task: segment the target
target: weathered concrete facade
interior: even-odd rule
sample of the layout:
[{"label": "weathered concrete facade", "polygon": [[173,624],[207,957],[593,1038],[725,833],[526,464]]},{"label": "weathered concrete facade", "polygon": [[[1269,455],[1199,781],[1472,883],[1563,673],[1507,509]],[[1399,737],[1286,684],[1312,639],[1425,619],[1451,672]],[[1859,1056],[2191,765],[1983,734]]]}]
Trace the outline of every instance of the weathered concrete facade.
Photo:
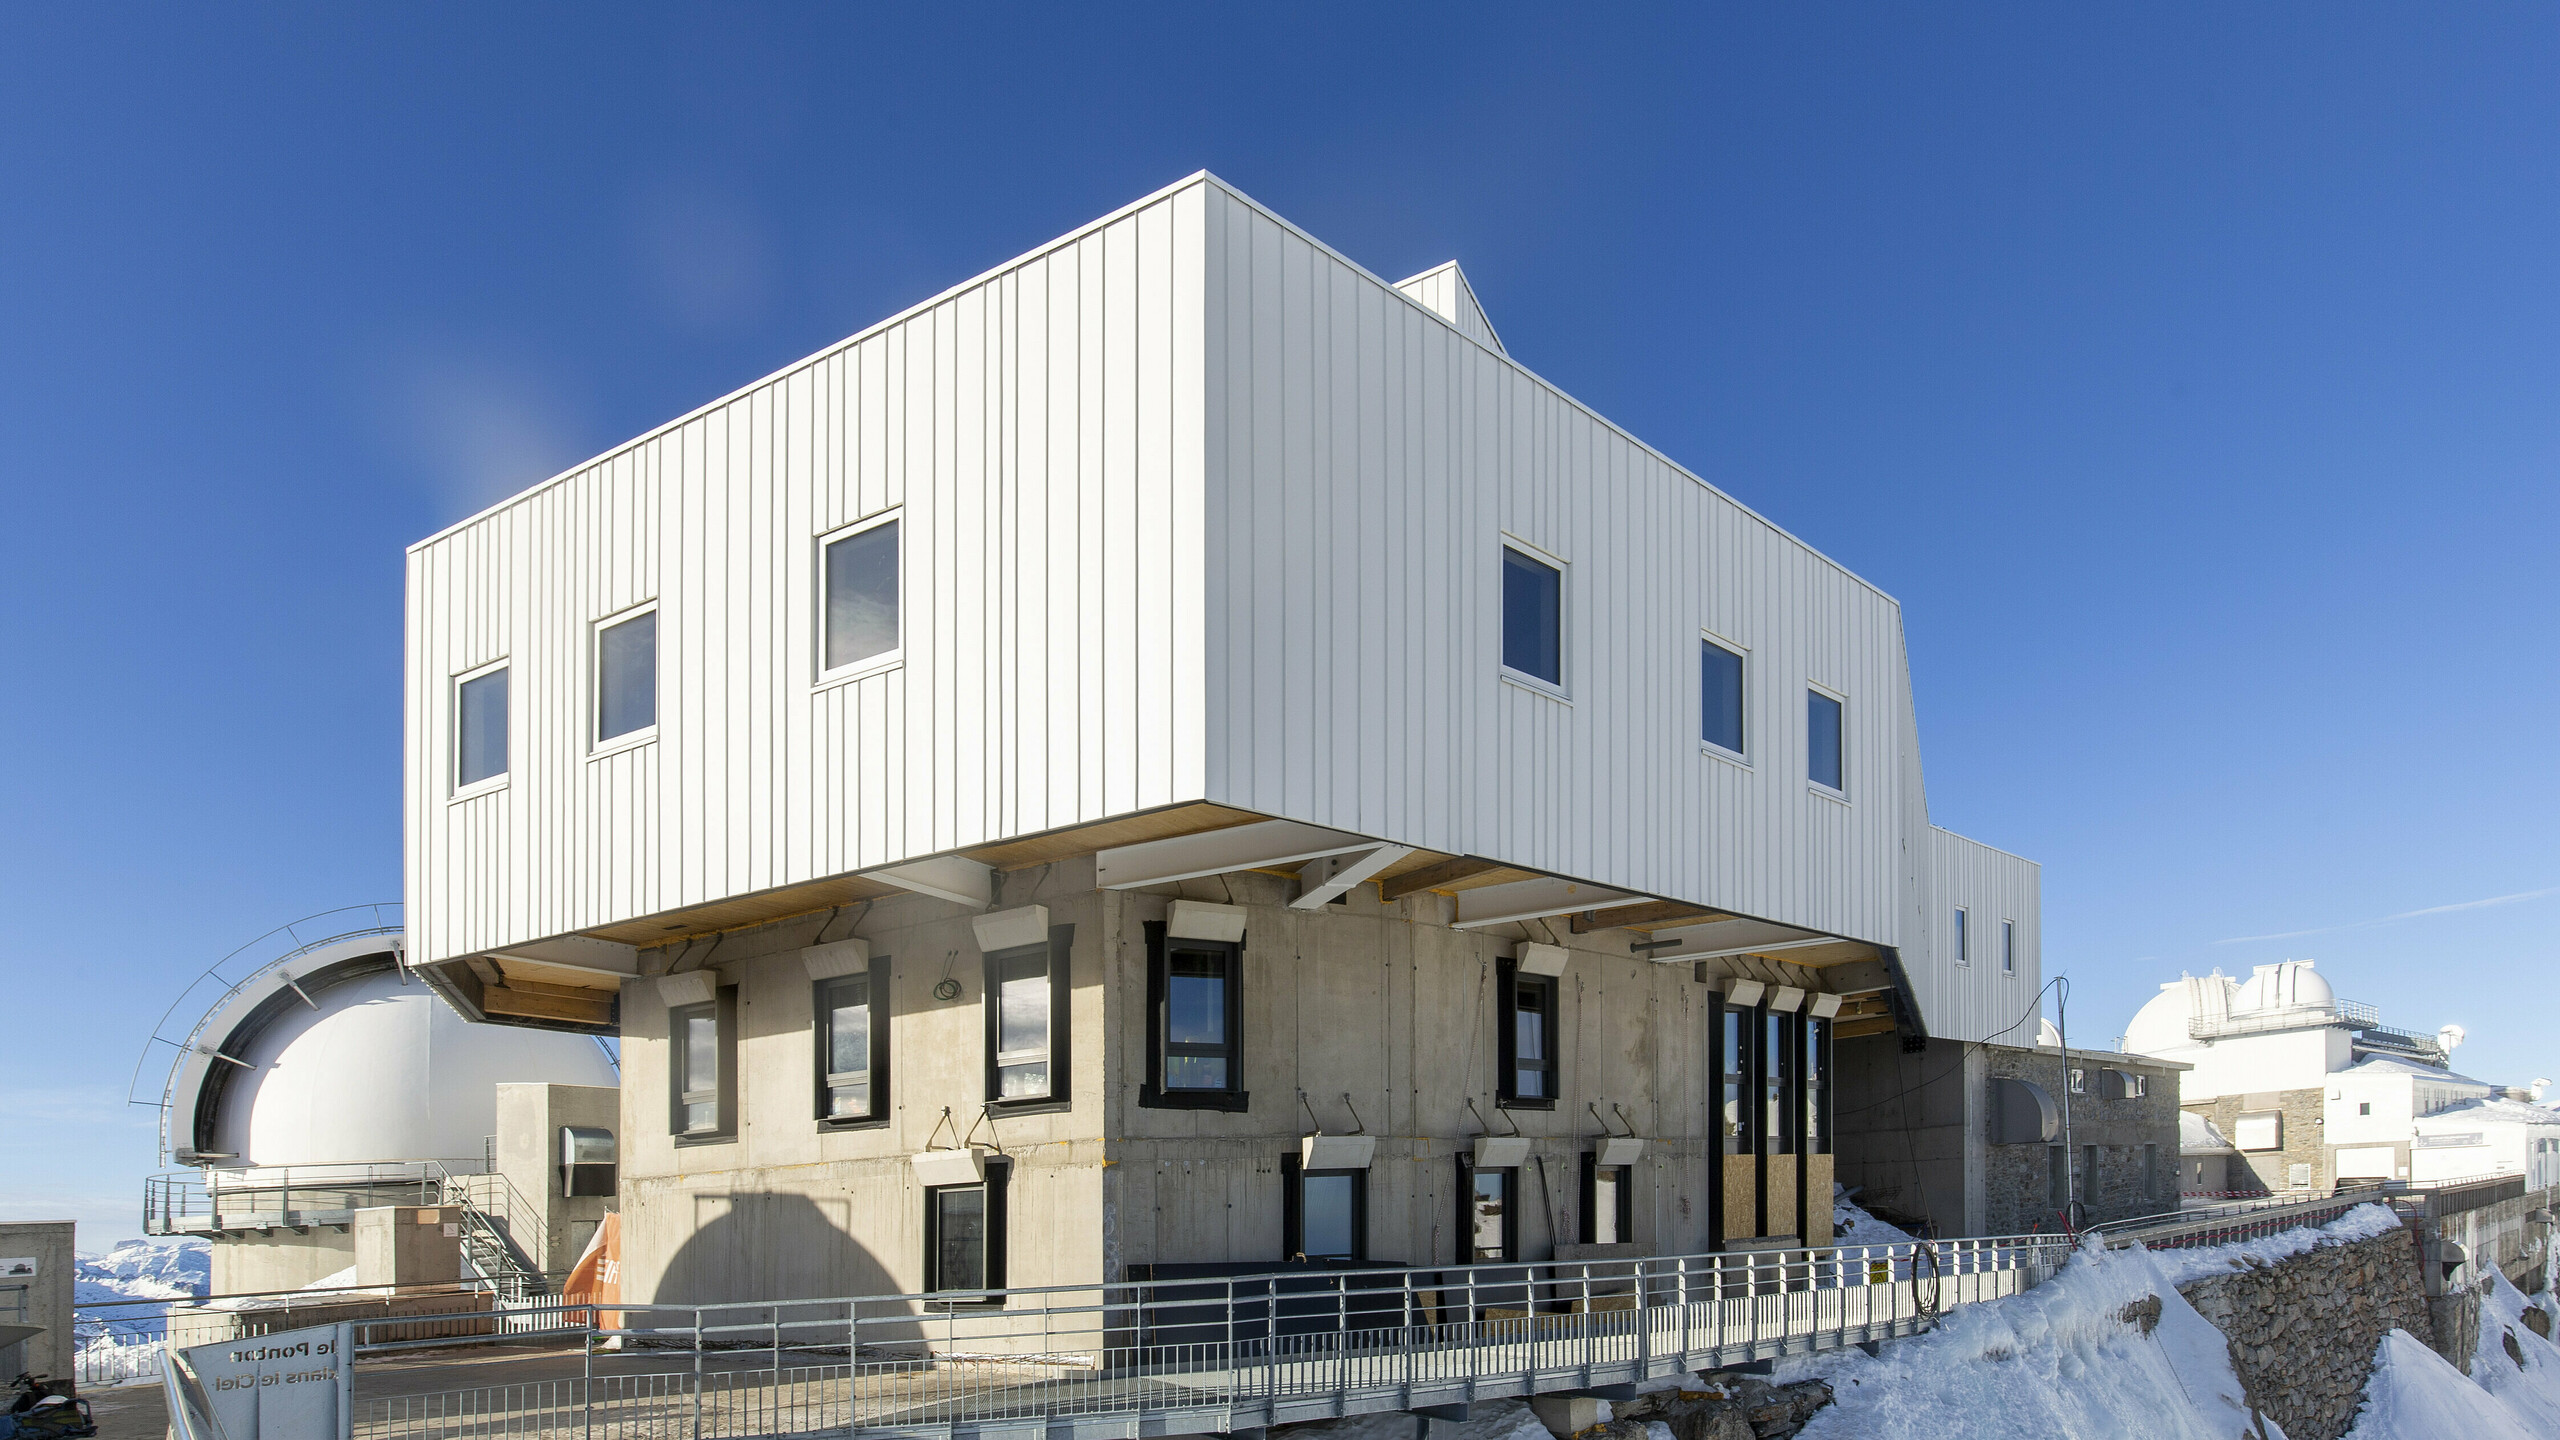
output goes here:
[{"label": "weathered concrete facade", "polygon": [[[1585,1235],[1581,1165],[1605,1135],[1642,1136],[1621,1242],[1655,1254],[1713,1249],[1714,1185],[1740,1159],[1721,1153],[1708,1018],[1723,977],[1633,956],[1624,931],[1553,937],[1571,957],[1559,979],[1555,1105],[1505,1109],[1497,1097],[1496,968],[1517,942],[1498,934],[1449,928],[1447,898],[1430,893],[1383,903],[1367,888],[1315,910],[1289,908],[1294,879],[1247,872],[1134,891],[1095,890],[1089,859],[1006,875],[1000,902],[1046,905],[1052,927],[1072,927],[1067,1102],[1037,1112],[984,1114],[984,967],[967,914],[947,902],[913,896],[729,934],[708,967],[736,998],[736,1135],[692,1144],[670,1134],[667,1013],[653,978],[625,988],[621,1128],[624,1294],[668,1300],[909,1292],[926,1287],[924,1197],[911,1161],[917,1151],[969,1142],[1006,1161],[1006,1283],[1016,1286],[1114,1280],[1153,1265],[1266,1265],[1284,1261],[1284,1174],[1311,1128],[1376,1137],[1366,1194],[1366,1254],[1371,1263],[1448,1264],[1458,1260],[1459,1160],[1485,1132],[1529,1138],[1516,1193],[1519,1256],[1542,1259]],[[1147,931],[1179,896],[1236,907],[1246,916],[1240,991],[1243,1110],[1153,1108],[1144,1101],[1149,1019]],[[804,950],[858,933],[889,977],[890,1104],[886,1119],[847,1127],[820,1121],[814,1101],[816,1017]],[[1776,1156],[1778,1215],[1727,1233],[1829,1236],[1830,1156]]]},{"label": "weathered concrete facade", "polygon": [[0,1273],[0,1323],[44,1326],[45,1333],[17,1344],[0,1347],[0,1379],[26,1372],[63,1377],[70,1376],[74,1357],[73,1322],[75,1226],[71,1221],[52,1222],[13,1222],[0,1224],[0,1258],[19,1263]]},{"label": "weathered concrete facade", "polygon": [[[2059,1165],[2068,1165],[2069,1188],[2083,1203],[2085,1225],[2175,1209],[2179,1177],[2177,1079],[2184,1066],[2145,1057],[2072,1050],[2067,1067],[2059,1049],[1931,1042],[1925,1051],[1906,1053],[1892,1036],[1840,1043],[1839,1179],[1858,1189],[1861,1203],[1900,1223],[1917,1223],[1943,1235],[2024,1233],[2062,1229],[2065,1190]],[[1994,1084],[2000,1080],[2021,1080],[2037,1086],[2053,1103],[2057,1125],[2049,1140],[2004,1144],[1996,1137]],[[2144,1077],[2144,1093],[2135,1098],[2111,1093],[2101,1074],[2110,1070]],[[2082,1072],[2081,1093],[2070,1094],[2068,1139],[2058,1124],[2071,1069]]]},{"label": "weathered concrete facade", "polygon": [[255,1294],[301,1288],[356,1264],[355,1240],[348,1224],[315,1224],[302,1230],[274,1229],[220,1234],[209,1247],[211,1294]]},{"label": "weathered concrete facade", "polygon": [[619,1133],[622,1128],[618,1087],[504,1082],[497,1087],[496,1173],[507,1186],[496,1213],[504,1218],[510,1240],[529,1263],[546,1273],[564,1273],[575,1261],[613,1201],[608,1196],[565,1196],[560,1175],[559,1131],[566,1126],[598,1127]]}]

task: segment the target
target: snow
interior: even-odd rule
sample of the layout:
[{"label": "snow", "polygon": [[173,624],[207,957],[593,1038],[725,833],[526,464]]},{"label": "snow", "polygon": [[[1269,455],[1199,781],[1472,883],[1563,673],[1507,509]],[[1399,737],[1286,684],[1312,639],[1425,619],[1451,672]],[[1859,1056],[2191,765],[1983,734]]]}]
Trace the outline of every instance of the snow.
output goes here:
[{"label": "snow", "polygon": [[2523,1316],[2528,1309],[2550,1307],[2548,1292],[2538,1301],[2525,1296],[2501,1274],[2492,1269],[2490,1288],[2482,1297],[2478,1344],[2470,1368],[2470,1380],[2503,1405],[2531,1433],[2560,1436],[2560,1348],[2525,1326]]},{"label": "snow", "polygon": [[2394,1329],[2378,1345],[2374,1373],[2367,1383],[2365,1401],[2344,1440],[2535,1440],[2551,1432],[2529,1427],[2511,1410],[2408,1332]]},{"label": "snow", "polygon": [[[2017,1440],[2228,1440],[2251,1423],[2223,1336],[2180,1297],[2156,1257],[2138,1247],[2110,1251],[2093,1239],[2046,1284],[2005,1300],[1961,1307],[1928,1334],[1891,1343],[1874,1359],[1856,1350],[1778,1361],[1771,1378],[1780,1385],[1818,1376],[1831,1383],[1835,1403],[1814,1415],[1802,1440],[1943,1440],[1947,1435]],[[2156,1295],[2162,1309],[2150,1335],[2124,1317],[2127,1308]]]},{"label": "snow", "polygon": [[1835,1243],[1842,1246],[1877,1246],[1911,1242],[1916,1237],[1871,1215],[1853,1202],[1850,1191],[1845,1185],[1834,1183],[1834,1215]]},{"label": "snow", "polygon": [[2361,1241],[2402,1229],[2402,1220],[2386,1205],[2371,1203],[2360,1205],[2320,1228],[2298,1228],[2221,1246],[2158,1252],[2173,1285],[2183,1285],[2301,1254],[2320,1246]]}]

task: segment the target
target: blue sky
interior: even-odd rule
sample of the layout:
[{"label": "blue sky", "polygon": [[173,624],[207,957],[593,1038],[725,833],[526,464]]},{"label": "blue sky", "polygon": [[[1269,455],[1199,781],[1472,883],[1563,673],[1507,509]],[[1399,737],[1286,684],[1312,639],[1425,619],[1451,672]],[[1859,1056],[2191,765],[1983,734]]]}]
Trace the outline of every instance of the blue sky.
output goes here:
[{"label": "blue sky", "polygon": [[449,7],[410,12],[9,7],[0,17],[0,624],[13,683],[0,692],[0,976],[0,1219],[77,1214],[90,1246],[133,1232],[152,1132],[123,1102],[132,1060],[164,1005],[205,962],[285,919],[397,894],[400,552],[448,522],[1193,170],[1209,167],[1390,279],[1458,257],[1519,359],[1896,595],[1905,607],[1934,818],[2043,863],[2047,968],[2074,977],[2074,1038],[2108,1040],[2162,978],[2301,955],[2409,1027],[2468,1026],[2461,1067],[2503,1081],[2560,1073],[2552,997],[2560,889],[2553,635],[2560,632],[2560,10],[2520,6],[1613,8],[1597,23],[1556,8],[1045,8]]}]

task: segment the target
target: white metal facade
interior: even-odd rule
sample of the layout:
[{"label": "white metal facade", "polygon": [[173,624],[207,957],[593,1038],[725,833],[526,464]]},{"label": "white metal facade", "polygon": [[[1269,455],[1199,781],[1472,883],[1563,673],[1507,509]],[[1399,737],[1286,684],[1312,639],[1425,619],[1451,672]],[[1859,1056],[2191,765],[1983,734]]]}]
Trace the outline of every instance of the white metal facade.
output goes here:
[{"label": "white metal facade", "polygon": [[[1932,1033],[1978,1039],[2007,988],[1924,982],[1933,865],[1896,603],[1506,358],[1454,265],[1391,287],[1214,179],[1198,175],[413,547],[409,560],[407,809],[411,955],[428,962],[1195,798],[1903,948]],[[898,663],[838,685],[815,685],[818,536],[893,512],[904,528],[903,639]],[[659,603],[660,722],[651,741],[598,753],[587,743],[593,623],[650,599]],[[1507,538],[1564,562],[1565,695],[1502,678],[1499,561]],[[502,658],[511,665],[510,775],[498,789],[452,797],[453,680]],[[1700,744],[1698,643],[1709,636],[1746,654],[1746,764]],[[1844,700],[1845,797],[1806,783],[1806,686]],[[2033,936],[2034,867],[1962,853],[1962,886],[1995,885]],[[2019,1003],[2041,983],[2028,941]]]}]

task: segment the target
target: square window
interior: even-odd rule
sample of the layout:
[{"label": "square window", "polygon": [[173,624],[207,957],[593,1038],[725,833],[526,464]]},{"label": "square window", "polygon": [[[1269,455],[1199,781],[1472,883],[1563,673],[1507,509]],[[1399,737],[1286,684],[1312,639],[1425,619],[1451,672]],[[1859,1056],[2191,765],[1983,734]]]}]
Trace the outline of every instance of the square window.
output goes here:
[{"label": "square window", "polygon": [[657,613],[651,609],[601,627],[596,636],[596,740],[600,743],[653,728],[657,722]]},{"label": "square window", "polygon": [[1503,550],[1503,664],[1507,669],[1561,688],[1561,570],[1518,549],[1506,545]]},{"label": "square window", "polygon": [[1843,706],[1840,700],[1817,690],[1807,691],[1808,777],[1814,783],[1845,793],[1843,766]]},{"label": "square window", "polygon": [[1701,641],[1701,712],[1703,741],[1739,756],[1744,753],[1744,662],[1741,654],[1713,641]]},{"label": "square window", "polygon": [[881,661],[900,649],[900,521],[892,519],[867,525],[825,542],[822,547],[823,597],[821,673],[830,674]]},{"label": "square window", "polygon": [[1557,991],[1554,977],[1519,973],[1515,960],[1498,961],[1499,974],[1497,1103],[1510,1108],[1553,1109],[1557,1100]]},{"label": "square window", "polygon": [[1359,1262],[1367,1260],[1366,1170],[1298,1171],[1295,1155],[1283,1159],[1284,1176],[1293,1189],[1283,1208],[1288,1260]]},{"label": "square window", "polygon": [[1959,906],[1952,911],[1951,935],[1951,953],[1954,964],[1961,966],[1970,966],[1968,927],[1968,911]]},{"label": "square window", "polygon": [[2360,1102],[2358,1106],[2358,1112],[2359,1116],[2370,1116],[2372,1112],[2372,1108],[2370,1102]]},{"label": "square window", "polygon": [[506,774],[508,767],[508,668],[502,665],[459,683],[456,692],[456,787],[466,787]]}]

